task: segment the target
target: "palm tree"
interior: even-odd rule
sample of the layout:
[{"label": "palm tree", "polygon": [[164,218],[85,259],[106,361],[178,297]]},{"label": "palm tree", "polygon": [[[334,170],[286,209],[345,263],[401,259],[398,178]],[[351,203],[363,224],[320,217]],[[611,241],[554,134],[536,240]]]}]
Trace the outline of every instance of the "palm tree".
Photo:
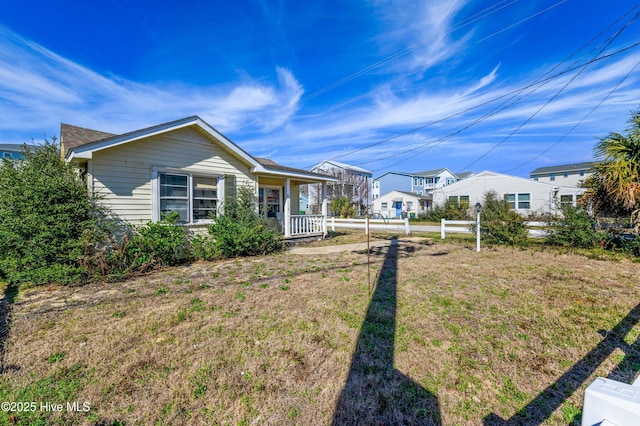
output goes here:
[{"label": "palm tree", "polygon": [[605,206],[620,206],[631,213],[631,218],[634,223],[634,229],[636,233],[640,232],[640,109],[633,112],[629,121],[630,125],[625,136],[618,133],[610,133],[606,138],[601,138],[594,150],[595,157],[600,161],[596,166],[596,172],[586,184],[589,188],[585,194],[586,201],[597,211],[602,211]]}]

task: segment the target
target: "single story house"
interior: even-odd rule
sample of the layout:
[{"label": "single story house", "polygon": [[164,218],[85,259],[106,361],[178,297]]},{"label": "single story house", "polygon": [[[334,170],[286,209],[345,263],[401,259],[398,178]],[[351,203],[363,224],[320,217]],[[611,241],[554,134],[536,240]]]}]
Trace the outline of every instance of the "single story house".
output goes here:
[{"label": "single story house", "polygon": [[433,194],[434,205],[443,205],[447,200],[466,201],[473,207],[478,202],[482,203],[485,193],[491,190],[495,191],[500,196],[504,197],[511,205],[512,209],[523,215],[535,213],[555,213],[558,207],[564,204],[576,205],[576,203],[585,190],[584,188],[557,185],[489,171],[484,171],[455,183],[435,190]]},{"label": "single story house", "polygon": [[378,213],[387,218],[414,217],[418,217],[421,213],[426,213],[429,204],[429,197],[409,192],[393,190],[373,200],[373,213]]},{"label": "single story house", "polygon": [[253,157],[196,115],[119,135],[62,124],[60,138],[61,152],[66,161],[74,164],[85,174],[88,190],[101,196],[101,201],[122,219],[132,224],[140,224],[160,220],[163,214],[178,211],[181,223],[192,228],[212,222],[225,198],[236,194],[237,188],[247,186],[253,190],[259,205],[259,212],[267,219],[279,224],[286,238],[291,237],[326,234],[327,200],[323,198],[322,215],[299,215],[299,186],[307,184],[319,184],[323,187],[337,179],[308,171],[282,166],[268,159]]}]

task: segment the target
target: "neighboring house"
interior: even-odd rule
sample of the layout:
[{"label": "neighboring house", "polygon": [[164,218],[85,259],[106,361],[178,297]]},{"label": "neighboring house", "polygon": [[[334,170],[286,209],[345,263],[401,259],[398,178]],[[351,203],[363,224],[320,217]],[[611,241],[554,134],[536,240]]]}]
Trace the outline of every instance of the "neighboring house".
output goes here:
[{"label": "neighboring house", "polygon": [[595,162],[581,162],[583,163],[568,164],[555,166],[541,167],[530,172],[530,178],[535,181],[551,183],[563,186],[572,186],[576,187],[588,177],[595,172],[594,166]]},{"label": "neighboring house", "polygon": [[282,166],[270,160],[253,157],[197,116],[194,116],[119,135],[62,124],[60,140],[62,155],[86,174],[88,190],[100,194],[102,202],[121,218],[132,224],[139,224],[160,220],[163,214],[176,211],[180,216],[180,222],[188,226],[210,223],[224,199],[234,195],[239,187],[248,186],[254,191],[259,203],[259,211],[266,218],[279,222],[286,237],[305,235],[321,235],[326,232],[327,200],[323,200],[322,214],[314,216],[299,215],[299,187],[306,184],[318,184],[325,186],[336,179],[308,171]]},{"label": "neighboring house", "polygon": [[23,157],[22,151],[23,145],[19,144],[0,144],[0,158],[17,159]]},{"label": "neighboring house", "polygon": [[[372,172],[368,170],[355,166],[331,160],[325,160],[310,169],[313,172],[334,177],[339,180],[335,183],[330,183],[327,188],[327,196],[329,200],[344,196],[349,197],[352,205],[356,206],[360,211],[361,214],[365,212],[366,206],[371,204],[371,198]],[[323,194],[312,186],[308,192],[310,206],[318,209]]]},{"label": "neighboring house", "polygon": [[401,191],[391,191],[373,200],[373,213],[378,213],[387,218],[394,218],[405,217],[414,218],[427,211],[427,207],[430,200],[427,196],[415,194],[416,193]]},{"label": "neighboring house", "polygon": [[471,171],[469,172],[460,172],[456,173],[456,178],[457,176],[458,180],[462,180],[475,175],[475,172]]},{"label": "neighboring house", "polygon": [[373,191],[373,197],[374,199],[384,194],[394,190],[410,192],[420,195],[429,195],[433,190],[456,182],[458,178],[456,175],[446,168],[411,173],[399,172],[387,172],[374,180]]},{"label": "neighboring house", "polygon": [[473,207],[478,202],[482,203],[485,193],[492,190],[509,202],[513,210],[524,215],[535,213],[554,213],[559,206],[567,204],[575,205],[585,189],[568,186],[562,186],[489,171],[485,171],[439,189],[433,193],[433,201],[435,205],[443,205],[447,200],[466,201]]}]

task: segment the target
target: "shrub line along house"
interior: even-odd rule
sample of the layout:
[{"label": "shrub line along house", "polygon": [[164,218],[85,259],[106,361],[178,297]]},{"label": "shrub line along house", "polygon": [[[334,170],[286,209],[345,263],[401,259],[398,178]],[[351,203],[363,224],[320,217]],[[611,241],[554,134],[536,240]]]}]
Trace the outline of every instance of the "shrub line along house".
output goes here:
[{"label": "shrub line along house", "polygon": [[[174,211],[179,213],[181,223],[191,228],[203,227],[212,221],[221,203],[228,197],[235,196],[238,187],[250,186],[258,201],[260,214],[266,219],[279,225],[286,238],[325,235],[327,231],[327,205],[326,188],[328,183],[338,181],[333,177],[280,165],[268,159],[253,157],[196,115],[119,135],[92,130],[66,124],[61,125],[60,142],[63,158],[77,166],[86,176],[88,190],[99,195],[103,203],[122,219],[135,225],[160,220],[163,214]],[[323,196],[321,215],[299,215],[299,196],[300,185],[321,184]]]}]

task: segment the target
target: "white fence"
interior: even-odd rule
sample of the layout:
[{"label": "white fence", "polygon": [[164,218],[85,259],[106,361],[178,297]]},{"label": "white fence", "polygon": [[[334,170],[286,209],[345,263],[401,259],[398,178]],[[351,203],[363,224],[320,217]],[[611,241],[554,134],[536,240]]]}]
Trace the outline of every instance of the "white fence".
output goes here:
[{"label": "white fence", "polygon": [[368,229],[398,230],[403,231],[408,235],[410,235],[409,218],[401,219],[338,219],[333,217],[329,219],[329,223],[333,232],[337,228],[346,228],[365,229],[365,234],[367,231],[367,220],[368,222]]},{"label": "white fence", "polygon": [[325,233],[324,224],[324,215],[291,215],[290,220],[290,232],[291,236],[316,235],[321,235]]},{"label": "white fence", "polygon": [[[470,226],[475,224],[475,221],[447,220],[443,218],[441,221],[441,239],[445,239],[447,232],[452,233],[472,233]],[[549,233],[545,228],[548,224],[544,222],[535,222],[525,222],[529,236],[535,238],[540,238],[545,236]],[[482,225],[482,219],[481,221],[481,227]]]}]

